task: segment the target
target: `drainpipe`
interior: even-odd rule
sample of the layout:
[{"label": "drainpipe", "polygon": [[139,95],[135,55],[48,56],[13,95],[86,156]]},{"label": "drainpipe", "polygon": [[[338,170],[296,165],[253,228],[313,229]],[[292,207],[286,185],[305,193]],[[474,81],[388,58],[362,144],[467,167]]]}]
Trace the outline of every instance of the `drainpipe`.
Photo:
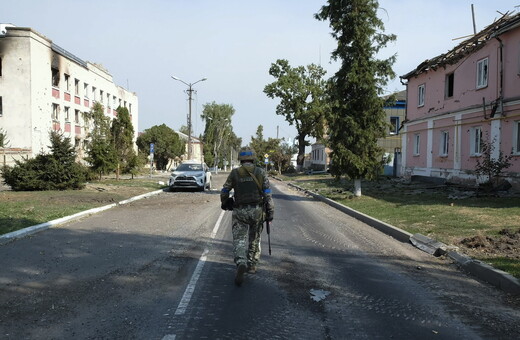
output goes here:
[{"label": "drainpipe", "polygon": [[503,76],[504,72],[503,53],[503,49],[504,45],[501,39],[497,36],[495,38],[497,39],[500,45],[500,57],[499,61],[500,65],[500,69],[499,94],[499,100],[500,110],[502,117],[504,116],[503,103]]}]

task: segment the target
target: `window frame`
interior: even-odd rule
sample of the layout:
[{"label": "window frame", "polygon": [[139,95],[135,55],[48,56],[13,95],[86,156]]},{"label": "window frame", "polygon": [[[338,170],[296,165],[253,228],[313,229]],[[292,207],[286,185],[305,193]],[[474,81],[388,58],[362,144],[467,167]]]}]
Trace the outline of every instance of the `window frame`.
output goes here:
[{"label": "window frame", "polygon": [[512,151],[514,155],[520,155],[520,120],[516,120],[518,121],[514,121],[513,130],[513,146]]},{"label": "window frame", "polygon": [[439,156],[443,157],[447,157],[449,153],[449,131],[445,130],[442,130],[440,134],[440,135]]},{"label": "window frame", "polygon": [[425,104],[425,84],[422,84],[418,86],[418,107],[423,107]]},{"label": "window frame", "polygon": [[55,103],[52,103],[52,120],[55,121],[59,121],[59,104]]},{"label": "window frame", "polygon": [[485,88],[488,86],[489,74],[489,58],[487,57],[477,61],[476,68],[477,66],[476,75],[476,88],[478,89]]},{"label": "window frame", "polygon": [[3,117],[3,103],[2,96],[0,96],[0,117]]},{"label": "window frame", "polygon": [[89,85],[88,83],[84,83],[84,92],[83,94],[84,98],[89,99]]},{"label": "window frame", "polygon": [[392,135],[398,135],[399,133],[399,129],[400,117],[398,116],[390,116],[390,123],[391,127],[394,127],[393,123],[392,125],[392,120],[394,119],[396,120],[395,129],[394,128],[392,132],[392,128],[390,128],[389,134]]},{"label": "window frame", "polygon": [[52,67],[51,68],[51,81],[52,87],[57,88],[59,88],[60,78],[60,72],[58,68]]},{"label": "window frame", "polygon": [[70,75],[69,75],[65,73],[64,74],[65,91],[65,92],[70,93]]},{"label": "window frame", "polygon": [[445,81],[445,97],[446,99],[451,98],[453,98],[454,94],[454,72],[450,72],[452,73],[446,74]]},{"label": "window frame", "polygon": [[476,127],[471,127],[470,134],[470,156],[477,157],[482,155],[482,127],[480,126],[474,126]]},{"label": "window frame", "polygon": [[66,106],[64,108],[65,121],[68,122],[70,121],[70,107]]},{"label": "window frame", "polygon": [[80,95],[79,92],[79,88],[80,80],[76,78],[75,79],[75,85],[74,83],[75,94],[74,92],[75,96],[79,96]]},{"label": "window frame", "polygon": [[419,156],[420,154],[420,135],[421,134],[417,133],[413,135],[413,156]]}]

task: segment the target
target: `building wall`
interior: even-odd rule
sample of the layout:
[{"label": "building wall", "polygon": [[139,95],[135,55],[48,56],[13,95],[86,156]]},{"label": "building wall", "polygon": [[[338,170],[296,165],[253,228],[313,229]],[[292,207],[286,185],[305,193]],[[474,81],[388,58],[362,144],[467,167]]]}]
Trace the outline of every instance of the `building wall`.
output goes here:
[{"label": "building wall", "polygon": [[[31,157],[39,153],[48,151],[50,130],[59,131],[71,140],[72,145],[76,145],[79,157],[85,156],[83,148],[88,128],[82,114],[89,111],[97,100],[101,102],[108,117],[115,118],[117,106],[126,106],[129,110],[136,137],[138,129],[138,100],[136,95],[114,84],[112,76],[99,66],[82,60],[53,44],[51,40],[29,28],[12,27],[7,29],[6,35],[0,37],[0,56],[2,60],[2,75],[0,79],[0,94],[3,100],[3,114],[0,118],[0,126],[7,132],[10,142],[7,163],[12,164],[17,155],[16,150],[27,150],[26,154]],[[57,70],[59,84],[53,84],[53,69]],[[67,91],[65,75],[69,75],[69,88]],[[75,79],[78,80],[78,94],[75,90]],[[53,106],[57,107],[57,117],[53,113]],[[68,120],[65,113],[68,106],[69,114]]]}]

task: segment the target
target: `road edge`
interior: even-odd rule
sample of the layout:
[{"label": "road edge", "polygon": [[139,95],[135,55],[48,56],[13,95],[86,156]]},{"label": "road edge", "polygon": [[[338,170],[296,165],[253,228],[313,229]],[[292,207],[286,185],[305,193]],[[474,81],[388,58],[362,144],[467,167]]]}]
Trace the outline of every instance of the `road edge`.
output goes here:
[{"label": "road edge", "polygon": [[394,226],[353,209],[333,200],[289,182],[276,178],[277,180],[335,208],[396,239],[401,242],[410,243],[417,248],[434,256],[438,256],[445,255],[455,262],[461,270],[490,284],[508,293],[516,295],[520,295],[520,280],[505,272],[480,261],[463,254],[458,253],[453,246],[449,246],[421,234],[412,234]]}]

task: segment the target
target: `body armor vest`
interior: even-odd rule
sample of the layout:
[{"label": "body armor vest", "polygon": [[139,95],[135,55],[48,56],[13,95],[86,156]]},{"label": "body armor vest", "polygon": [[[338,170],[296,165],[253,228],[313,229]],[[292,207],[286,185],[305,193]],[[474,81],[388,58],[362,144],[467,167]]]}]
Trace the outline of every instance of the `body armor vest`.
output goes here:
[{"label": "body armor vest", "polygon": [[[244,165],[235,170],[236,176],[236,185],[234,189],[235,193],[235,205],[254,204],[261,204],[263,201],[263,197],[260,193],[260,189],[253,178],[251,176],[248,171],[244,167]],[[249,169],[252,174],[257,178],[258,182],[262,185],[263,179],[257,167],[253,167]]]}]

